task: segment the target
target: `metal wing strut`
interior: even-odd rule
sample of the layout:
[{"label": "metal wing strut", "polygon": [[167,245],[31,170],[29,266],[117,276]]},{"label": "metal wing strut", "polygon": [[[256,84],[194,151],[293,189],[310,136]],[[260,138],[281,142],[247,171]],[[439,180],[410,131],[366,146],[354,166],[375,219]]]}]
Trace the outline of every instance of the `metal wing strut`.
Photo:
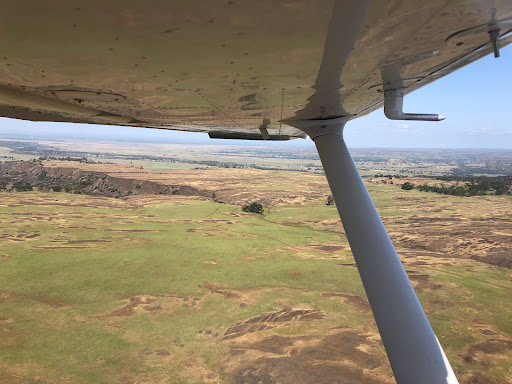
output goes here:
[{"label": "metal wing strut", "polygon": [[[350,116],[343,115],[343,106],[332,107],[340,102],[339,93],[334,91],[342,87],[340,80],[341,71],[353,48],[363,24],[368,3],[367,1],[354,2],[349,5],[339,0],[335,6],[329,26],[322,64],[315,89],[316,93],[310,99],[313,104],[328,105],[342,113],[339,117],[322,116],[314,119],[305,119],[288,123],[306,132],[315,142],[330,187],[349,242],[384,345],[397,382],[401,384],[423,384],[458,383],[454,373],[431,327],[384,226],[344,142],[343,129]],[[305,116],[307,109],[298,112],[297,117]],[[344,44],[332,44],[341,40]]]}]

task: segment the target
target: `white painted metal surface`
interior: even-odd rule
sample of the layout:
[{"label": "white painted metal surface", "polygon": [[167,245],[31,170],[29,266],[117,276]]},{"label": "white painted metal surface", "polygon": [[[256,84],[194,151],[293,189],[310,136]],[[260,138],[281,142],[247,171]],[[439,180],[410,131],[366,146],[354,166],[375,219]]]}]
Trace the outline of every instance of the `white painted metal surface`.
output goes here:
[{"label": "white painted metal surface", "polygon": [[397,382],[401,384],[427,384],[454,383],[458,382],[448,361],[432,329],[375,207],[344,142],[342,131],[346,121],[338,119],[330,121],[317,122],[315,127],[311,121],[304,129],[314,140],[351,248],[392,368]]},{"label": "white painted metal surface", "polygon": [[[167,0],[130,1],[120,0],[91,0],[79,3],[51,0],[19,0],[2,2],[0,45],[0,116],[39,121],[59,121],[136,126],[212,133],[213,137],[279,140],[301,137],[302,132],[293,127],[293,121],[336,117],[357,118],[383,106],[384,93],[382,72],[388,65],[399,65],[398,76],[407,94],[493,51],[493,41],[503,47],[511,42],[512,0],[424,0],[420,1],[376,0],[289,0],[285,1]],[[259,128],[266,119],[265,137]],[[494,40],[490,39],[489,30],[494,31]],[[491,9],[495,9],[495,19],[491,18]]]},{"label": "white painted metal surface", "polygon": [[407,113],[403,112],[403,107],[404,87],[399,88],[392,89],[384,91],[384,112],[387,117],[392,120],[406,120],[429,121],[440,121],[445,119],[443,115],[435,114]]}]

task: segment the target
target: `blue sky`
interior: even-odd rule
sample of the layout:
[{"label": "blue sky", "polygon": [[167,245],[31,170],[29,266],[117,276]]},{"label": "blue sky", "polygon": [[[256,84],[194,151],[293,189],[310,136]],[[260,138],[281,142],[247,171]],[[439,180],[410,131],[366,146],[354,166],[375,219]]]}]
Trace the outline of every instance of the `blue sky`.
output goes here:
[{"label": "blue sky", "polygon": [[[490,55],[406,96],[404,100],[404,111],[412,113],[437,113],[448,117],[443,122],[430,122],[390,121],[384,115],[382,109],[348,123],[345,129],[345,136],[349,147],[366,148],[491,148],[512,149],[512,45],[501,50],[501,57],[497,59]],[[251,142],[235,140],[210,140],[206,134],[135,128],[58,123],[36,123],[11,119],[0,118],[0,138],[9,136],[13,133],[42,138],[59,136],[66,138],[86,139],[90,136],[110,141],[121,140],[148,142],[213,144],[235,144],[310,147],[314,146],[310,140],[294,140],[290,142]]]}]

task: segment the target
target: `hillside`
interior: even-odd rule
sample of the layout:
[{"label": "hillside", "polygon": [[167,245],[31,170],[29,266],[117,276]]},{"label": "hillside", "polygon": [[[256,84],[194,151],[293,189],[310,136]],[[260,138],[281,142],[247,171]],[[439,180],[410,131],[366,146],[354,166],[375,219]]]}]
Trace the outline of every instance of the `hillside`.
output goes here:
[{"label": "hillside", "polygon": [[[69,162],[13,163],[4,173],[13,179],[58,183],[94,179],[88,192],[1,191],[0,200],[0,382],[8,384],[31,382],[116,383],[213,383],[258,384],[347,381],[355,384],[394,382],[358,273],[335,208],[325,204],[328,191],[324,177],[313,174],[242,169],[151,172],[135,167]],[[461,382],[507,384],[512,377],[512,278],[511,269],[512,197],[505,196],[460,197],[403,189],[397,184],[371,182],[368,187],[423,306]],[[242,212],[241,203],[260,200],[264,202],[265,215]],[[100,192],[103,182],[133,193],[113,198]],[[196,195],[158,193],[187,187]]]}]

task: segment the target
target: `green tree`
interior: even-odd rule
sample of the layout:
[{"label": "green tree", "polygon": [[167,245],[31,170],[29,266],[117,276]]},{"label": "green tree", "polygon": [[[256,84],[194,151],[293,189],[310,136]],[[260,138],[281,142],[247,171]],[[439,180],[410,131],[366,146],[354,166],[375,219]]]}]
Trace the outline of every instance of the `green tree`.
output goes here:
[{"label": "green tree", "polygon": [[409,182],[405,182],[406,183],[402,184],[402,187],[400,187],[404,190],[410,190],[414,189],[414,185],[413,184]]},{"label": "green tree", "polygon": [[260,203],[256,202],[251,203],[251,204],[243,206],[242,209],[245,212],[250,212],[259,214],[263,214],[264,212],[263,206]]},{"label": "green tree", "polygon": [[31,191],[33,190],[33,186],[28,182],[20,181],[18,181],[12,184],[11,190],[15,190],[19,192],[27,191]]}]

